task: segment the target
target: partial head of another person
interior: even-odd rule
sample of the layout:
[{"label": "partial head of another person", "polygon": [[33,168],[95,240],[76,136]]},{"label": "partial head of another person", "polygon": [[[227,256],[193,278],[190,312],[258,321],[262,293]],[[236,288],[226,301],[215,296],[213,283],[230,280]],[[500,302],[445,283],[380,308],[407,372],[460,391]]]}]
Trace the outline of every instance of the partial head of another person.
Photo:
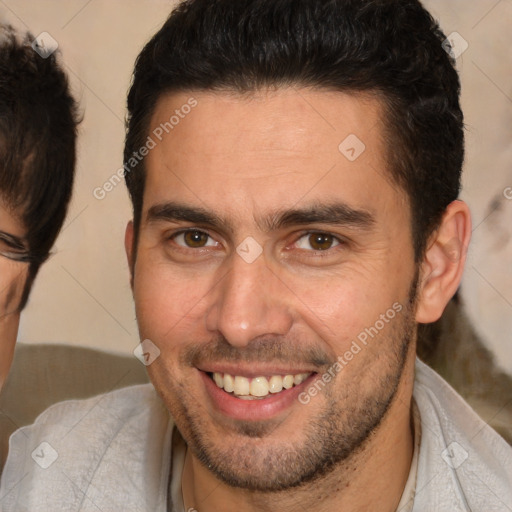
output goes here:
[{"label": "partial head of another person", "polygon": [[11,26],[0,26],[0,341],[2,348],[0,383],[5,379],[11,362],[21,313],[27,302],[33,282],[42,263],[46,260],[63,224],[71,197],[74,178],[76,140],[78,119],[77,106],[71,94],[66,74],[57,60],[56,53],[44,58],[32,48],[33,37],[29,34],[20,36]]}]

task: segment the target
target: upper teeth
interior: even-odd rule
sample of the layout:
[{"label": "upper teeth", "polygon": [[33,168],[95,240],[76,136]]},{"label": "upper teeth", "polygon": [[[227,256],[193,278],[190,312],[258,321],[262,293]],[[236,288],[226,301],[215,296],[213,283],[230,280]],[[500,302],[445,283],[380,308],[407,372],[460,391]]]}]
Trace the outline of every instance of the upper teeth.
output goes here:
[{"label": "upper teeth", "polygon": [[288,374],[283,376],[279,375],[274,375],[268,378],[261,376],[250,379],[242,376],[234,376],[224,373],[213,372],[213,379],[219,388],[223,388],[227,392],[232,392],[238,396],[245,396],[262,397],[266,396],[270,393],[278,393],[283,389],[288,389],[303,382],[311,373]]}]

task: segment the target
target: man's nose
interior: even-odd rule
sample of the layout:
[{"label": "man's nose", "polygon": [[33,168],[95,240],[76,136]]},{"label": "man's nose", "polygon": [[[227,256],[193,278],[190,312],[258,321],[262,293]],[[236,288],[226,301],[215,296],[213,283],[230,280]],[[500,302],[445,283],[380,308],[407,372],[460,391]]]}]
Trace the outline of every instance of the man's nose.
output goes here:
[{"label": "man's nose", "polygon": [[275,273],[267,264],[263,254],[250,264],[238,255],[234,253],[228,272],[217,286],[214,292],[214,300],[207,313],[206,326],[209,331],[219,333],[232,345],[240,347],[246,346],[251,340],[263,335],[286,335],[292,326],[292,317],[290,299],[291,292]]}]

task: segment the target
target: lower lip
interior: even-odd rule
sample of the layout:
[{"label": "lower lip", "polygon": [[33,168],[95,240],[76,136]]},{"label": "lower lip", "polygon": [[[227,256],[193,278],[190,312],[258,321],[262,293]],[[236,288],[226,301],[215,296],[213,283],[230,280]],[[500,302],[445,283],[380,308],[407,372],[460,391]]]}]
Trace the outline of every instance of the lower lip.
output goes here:
[{"label": "lower lip", "polygon": [[317,374],[313,374],[304,381],[301,384],[275,394],[270,394],[267,398],[250,400],[240,399],[218,387],[208,374],[199,370],[207,392],[215,406],[222,414],[235,419],[247,421],[259,421],[269,419],[290,408],[293,404],[298,402],[298,396],[311,382]]}]

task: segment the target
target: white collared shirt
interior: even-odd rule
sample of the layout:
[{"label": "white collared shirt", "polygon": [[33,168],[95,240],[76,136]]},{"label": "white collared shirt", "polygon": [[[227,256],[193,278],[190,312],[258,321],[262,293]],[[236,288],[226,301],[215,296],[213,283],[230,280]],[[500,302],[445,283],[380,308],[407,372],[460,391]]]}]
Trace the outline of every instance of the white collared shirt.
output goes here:
[{"label": "white collared shirt", "polygon": [[[181,471],[176,471],[171,479],[171,461],[177,469],[180,463],[171,457],[174,423],[150,384],[126,388],[83,401],[68,401],[52,406],[39,417],[33,425],[18,430],[10,439],[10,449],[0,487],[0,510],[4,512],[84,512],[100,510],[104,512],[158,512],[179,511],[181,491]],[[414,396],[421,418],[421,438],[414,452],[410,475],[397,512],[409,512],[410,504],[412,488],[414,495],[411,512],[505,512],[512,509],[512,448],[494,431],[481,420],[462,399],[442,378],[417,360]],[[169,481],[174,508],[168,503]]]}]

